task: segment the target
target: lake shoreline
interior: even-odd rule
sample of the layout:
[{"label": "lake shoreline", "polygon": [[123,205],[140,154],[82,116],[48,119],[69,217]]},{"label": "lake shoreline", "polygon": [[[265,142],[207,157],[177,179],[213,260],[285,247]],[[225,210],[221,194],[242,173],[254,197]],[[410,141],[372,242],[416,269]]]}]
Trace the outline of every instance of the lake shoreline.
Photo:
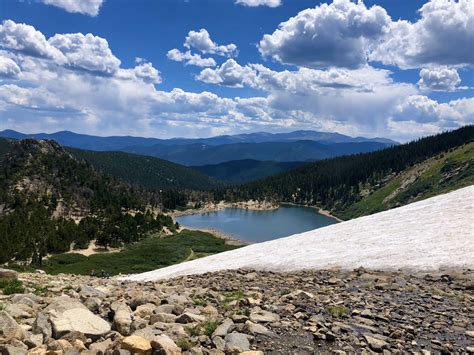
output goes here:
[{"label": "lake shoreline", "polygon": [[310,208],[316,210],[317,213],[326,217],[334,219],[338,221],[339,222],[344,222],[344,220],[340,219],[340,218],[333,215],[327,210],[321,208],[317,206],[313,206],[309,205],[299,204],[288,202],[282,202],[281,205],[293,206],[298,207],[303,207]]},{"label": "lake shoreline", "polygon": [[265,211],[278,209],[281,205],[273,203],[264,201],[265,202],[250,200],[249,201],[235,202],[233,203],[229,202],[221,201],[217,203],[207,203],[202,207],[194,209],[189,209],[181,211],[174,210],[166,214],[174,219],[174,217],[189,216],[187,215],[202,214],[212,212],[216,212],[222,210],[226,208],[237,208],[258,211]]},{"label": "lake shoreline", "polygon": [[179,232],[180,232],[185,229],[193,231],[199,231],[209,233],[220,239],[222,239],[227,243],[225,244],[231,245],[244,246],[252,244],[253,243],[238,238],[232,235],[225,233],[220,230],[213,228],[200,228],[190,227],[182,225],[178,231]]}]

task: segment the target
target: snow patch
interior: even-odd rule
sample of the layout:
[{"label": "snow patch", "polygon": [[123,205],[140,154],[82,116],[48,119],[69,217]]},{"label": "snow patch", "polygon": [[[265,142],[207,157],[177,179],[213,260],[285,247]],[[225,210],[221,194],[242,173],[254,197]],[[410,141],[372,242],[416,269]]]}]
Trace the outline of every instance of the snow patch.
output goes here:
[{"label": "snow patch", "polygon": [[206,273],[229,269],[250,268],[259,270],[286,271],[340,267],[344,269],[353,269],[361,266],[369,269],[392,270],[402,269],[415,270],[437,270],[444,267],[465,268],[474,268],[474,185],[398,208],[368,216],[363,217],[288,237],[248,246],[238,249],[144,273],[125,277],[122,279],[133,281],[152,281],[185,275]]}]

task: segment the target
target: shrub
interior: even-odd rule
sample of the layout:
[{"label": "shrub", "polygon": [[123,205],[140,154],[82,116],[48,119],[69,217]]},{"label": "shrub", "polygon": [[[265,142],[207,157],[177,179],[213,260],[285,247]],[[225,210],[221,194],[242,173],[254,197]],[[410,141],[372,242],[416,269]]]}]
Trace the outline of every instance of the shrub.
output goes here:
[{"label": "shrub", "polygon": [[22,293],[26,290],[25,289],[22,282],[20,280],[12,279],[4,279],[0,280],[0,289],[3,289],[3,294],[5,295],[9,295],[18,293]]}]

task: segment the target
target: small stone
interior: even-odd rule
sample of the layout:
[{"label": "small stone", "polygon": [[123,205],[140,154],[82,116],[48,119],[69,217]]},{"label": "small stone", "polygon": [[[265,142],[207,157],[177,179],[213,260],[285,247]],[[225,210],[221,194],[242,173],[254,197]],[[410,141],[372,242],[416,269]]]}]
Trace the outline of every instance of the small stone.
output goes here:
[{"label": "small stone", "polygon": [[141,337],[137,336],[129,336],[124,338],[121,345],[123,349],[124,349],[128,350],[134,354],[139,355],[147,355],[151,354],[152,350],[152,347],[149,341]]},{"label": "small stone", "polygon": [[175,323],[177,318],[178,317],[173,314],[169,313],[158,313],[150,316],[150,324],[154,324],[158,322],[169,323]]},{"label": "small stone", "polygon": [[95,351],[96,353],[100,353],[105,354],[107,350],[111,348],[113,345],[113,341],[110,339],[106,339],[105,341],[99,342],[94,343],[90,345],[89,349]]},{"label": "small stone", "polygon": [[176,318],[176,323],[181,323],[183,324],[197,322],[203,322],[207,319],[203,316],[188,312],[185,312]]}]

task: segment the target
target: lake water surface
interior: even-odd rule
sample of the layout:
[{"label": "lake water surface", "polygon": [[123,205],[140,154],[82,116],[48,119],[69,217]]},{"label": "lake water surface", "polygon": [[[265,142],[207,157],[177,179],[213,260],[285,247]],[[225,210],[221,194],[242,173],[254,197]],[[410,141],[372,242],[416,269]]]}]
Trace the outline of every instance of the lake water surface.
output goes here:
[{"label": "lake water surface", "polygon": [[261,211],[256,211],[237,208],[227,208],[219,211],[176,217],[177,222],[184,227],[200,229],[215,229],[227,235],[232,236],[238,239],[254,243],[271,240],[303,232],[337,223],[337,220],[317,213],[315,209],[306,207],[288,206],[284,206],[275,210]]}]

